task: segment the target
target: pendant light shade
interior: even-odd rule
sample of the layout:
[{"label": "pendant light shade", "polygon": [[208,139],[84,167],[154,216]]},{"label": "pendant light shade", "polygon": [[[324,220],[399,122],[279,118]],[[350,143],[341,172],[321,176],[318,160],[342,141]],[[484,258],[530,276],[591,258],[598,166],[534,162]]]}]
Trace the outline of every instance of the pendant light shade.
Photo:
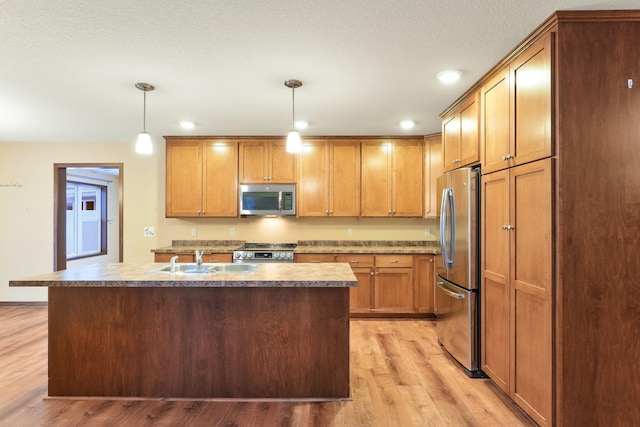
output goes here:
[{"label": "pendant light shade", "polygon": [[135,147],[136,153],[146,155],[152,154],[153,150],[153,146],[150,134],[146,130],[146,93],[155,89],[153,85],[146,83],[136,83],[135,87],[142,91],[144,95],[143,100],[143,131],[139,134],[137,138]]},{"label": "pendant light shade", "polygon": [[302,145],[301,138],[299,132],[295,130],[292,130],[288,132],[286,147],[286,151],[290,153],[298,153],[302,151]]},{"label": "pendant light shade", "polygon": [[137,137],[135,149],[136,153],[141,154],[148,155],[153,153],[153,147],[152,142],[149,132],[143,131]]},{"label": "pendant light shade", "polygon": [[287,136],[286,151],[290,153],[298,153],[302,151],[302,147],[301,138],[299,132],[295,128],[295,89],[303,85],[300,80],[291,79],[285,81],[284,85],[292,89],[292,127]]}]

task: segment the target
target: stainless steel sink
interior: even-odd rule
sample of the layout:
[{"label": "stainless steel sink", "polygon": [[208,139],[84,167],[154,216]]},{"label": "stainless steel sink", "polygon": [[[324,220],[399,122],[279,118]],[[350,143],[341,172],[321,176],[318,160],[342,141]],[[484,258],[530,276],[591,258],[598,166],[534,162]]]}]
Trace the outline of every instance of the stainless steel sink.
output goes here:
[{"label": "stainless steel sink", "polygon": [[238,263],[224,264],[216,264],[211,265],[210,270],[221,273],[242,272],[251,272],[255,271],[259,268],[259,264],[242,264]]},{"label": "stainless steel sink", "polygon": [[[205,274],[228,273],[249,273],[255,271],[260,267],[256,264],[240,264],[208,263],[202,264],[201,268],[198,268],[197,264],[193,263],[186,263],[184,264],[175,264],[173,274]],[[170,264],[157,269],[146,272],[149,273],[167,273],[172,274],[171,268]]]}]

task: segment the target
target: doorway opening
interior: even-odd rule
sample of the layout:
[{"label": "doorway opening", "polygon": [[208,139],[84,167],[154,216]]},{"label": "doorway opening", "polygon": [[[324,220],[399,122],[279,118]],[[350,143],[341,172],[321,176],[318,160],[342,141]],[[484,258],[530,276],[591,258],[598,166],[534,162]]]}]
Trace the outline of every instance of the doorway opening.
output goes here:
[{"label": "doorway opening", "polygon": [[[123,163],[100,164],[90,163],[66,164],[54,164],[54,271],[65,270],[70,262],[123,262]],[[89,234],[92,225],[100,235],[100,250],[96,253],[78,256],[77,247],[73,247],[79,240],[72,240],[77,237],[77,233],[69,227],[75,227],[77,223],[77,207],[70,204],[69,189],[79,182],[106,189],[100,198],[100,215],[96,212],[85,212],[84,218],[89,220],[83,224]],[[90,201],[84,205],[91,207],[96,206]],[[92,216],[96,217],[92,224]]]}]

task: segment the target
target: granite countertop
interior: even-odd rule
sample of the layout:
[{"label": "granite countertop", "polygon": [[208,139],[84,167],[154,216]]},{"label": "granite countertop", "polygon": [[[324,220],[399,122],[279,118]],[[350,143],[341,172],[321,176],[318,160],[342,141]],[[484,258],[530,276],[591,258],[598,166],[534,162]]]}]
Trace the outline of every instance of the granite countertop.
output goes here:
[{"label": "granite countertop", "polygon": [[294,253],[306,253],[310,254],[333,253],[368,254],[441,254],[439,242],[433,241],[298,241],[298,245]]},{"label": "granite countertop", "polygon": [[[325,240],[306,240],[297,242],[298,246],[293,253],[306,253],[310,254],[319,253],[386,254],[441,254],[439,241],[397,241],[341,240],[337,241]],[[230,253],[244,245],[245,241],[219,240],[173,240],[171,246],[150,250],[154,253],[193,253],[197,250],[203,250],[207,253]]]},{"label": "granite countertop", "polygon": [[245,244],[245,241],[237,240],[173,240],[171,246],[153,249],[150,251],[154,253],[193,253],[197,250],[203,250],[207,253],[231,253]]},{"label": "granite countertop", "polygon": [[192,273],[147,273],[150,271],[168,265],[164,263],[130,264],[113,263],[109,264],[94,264],[17,280],[8,281],[10,286],[63,287],[243,287],[247,288],[266,287],[357,287],[357,281],[348,263],[315,264],[307,263],[261,263],[256,271],[248,273],[241,272],[204,274]]}]

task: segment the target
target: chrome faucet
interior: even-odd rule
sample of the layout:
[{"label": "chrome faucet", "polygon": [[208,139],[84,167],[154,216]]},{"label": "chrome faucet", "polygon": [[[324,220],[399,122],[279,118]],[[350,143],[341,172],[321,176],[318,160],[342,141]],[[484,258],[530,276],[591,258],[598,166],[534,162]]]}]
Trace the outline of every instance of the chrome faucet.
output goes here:
[{"label": "chrome faucet", "polygon": [[204,254],[204,250],[198,251],[200,250],[195,250],[196,265],[196,269],[199,270],[201,270],[203,265],[202,256]]},{"label": "chrome faucet", "polygon": [[175,272],[175,265],[178,260],[179,257],[177,256],[173,256],[170,260],[170,272],[173,273]]}]

